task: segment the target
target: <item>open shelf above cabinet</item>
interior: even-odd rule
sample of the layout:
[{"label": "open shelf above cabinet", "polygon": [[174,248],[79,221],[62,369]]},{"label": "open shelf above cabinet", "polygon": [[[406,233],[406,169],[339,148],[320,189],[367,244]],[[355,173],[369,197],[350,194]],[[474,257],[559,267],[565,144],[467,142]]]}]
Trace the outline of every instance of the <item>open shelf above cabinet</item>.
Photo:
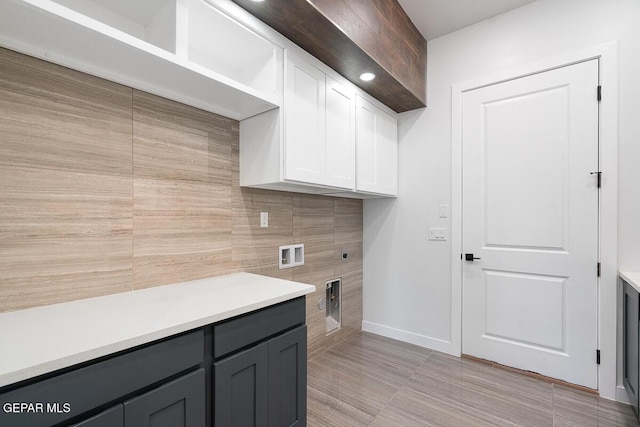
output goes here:
[{"label": "open shelf above cabinet", "polygon": [[0,3],[0,45],[21,52],[234,119],[241,120],[281,106],[282,81],[282,49],[273,44],[226,15],[204,0],[94,0],[5,0]]}]

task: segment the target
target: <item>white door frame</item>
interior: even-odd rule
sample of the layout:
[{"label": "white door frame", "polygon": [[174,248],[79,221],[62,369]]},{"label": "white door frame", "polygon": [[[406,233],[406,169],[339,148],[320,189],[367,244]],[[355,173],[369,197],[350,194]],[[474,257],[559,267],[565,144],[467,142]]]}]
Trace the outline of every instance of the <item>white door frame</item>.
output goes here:
[{"label": "white door frame", "polygon": [[451,149],[452,161],[451,230],[452,329],[451,344],[455,352],[460,356],[462,343],[462,263],[460,256],[462,249],[462,98],[463,92],[595,58],[600,59],[600,78],[603,96],[600,106],[600,149],[599,156],[602,185],[600,193],[600,220],[599,252],[601,264],[601,276],[598,283],[598,347],[602,352],[601,364],[598,370],[598,386],[601,396],[611,399],[625,400],[624,390],[617,385],[623,383],[616,367],[621,365],[622,350],[617,331],[621,314],[618,308],[617,262],[618,236],[618,146],[617,111],[618,71],[617,42],[613,41],[581,50],[572,52],[470,81],[459,83],[452,86],[452,140]]}]

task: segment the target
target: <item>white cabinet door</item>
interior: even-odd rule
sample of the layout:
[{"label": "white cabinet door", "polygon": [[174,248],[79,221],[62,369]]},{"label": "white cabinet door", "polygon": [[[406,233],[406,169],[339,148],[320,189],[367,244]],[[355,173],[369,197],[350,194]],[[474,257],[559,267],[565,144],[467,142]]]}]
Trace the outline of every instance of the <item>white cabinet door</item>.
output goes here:
[{"label": "white cabinet door", "polygon": [[355,189],[355,125],[354,94],[341,85],[331,77],[326,76],[326,179],[325,183],[330,186],[351,189]]},{"label": "white cabinet door", "polygon": [[285,87],[285,129],[284,152],[284,179],[309,183],[325,184],[325,74],[316,68],[301,61],[295,61],[288,57]]},{"label": "white cabinet door", "polygon": [[371,103],[357,96],[356,111],[356,190],[361,191],[389,195],[397,195],[397,123],[396,119]]}]

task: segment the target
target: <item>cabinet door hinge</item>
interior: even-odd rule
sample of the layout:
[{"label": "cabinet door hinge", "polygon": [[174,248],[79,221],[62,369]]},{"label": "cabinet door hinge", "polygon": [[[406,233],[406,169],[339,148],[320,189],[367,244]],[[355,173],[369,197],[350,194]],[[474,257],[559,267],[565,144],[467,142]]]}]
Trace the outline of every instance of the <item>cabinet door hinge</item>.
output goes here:
[{"label": "cabinet door hinge", "polygon": [[599,103],[602,99],[602,87],[603,86],[599,85],[597,87],[597,100]]},{"label": "cabinet door hinge", "polygon": [[600,277],[601,275],[601,264],[599,261],[597,264],[597,277]]},{"label": "cabinet door hinge", "polygon": [[599,366],[601,362],[601,353],[599,349],[597,349],[596,352],[596,362]]}]

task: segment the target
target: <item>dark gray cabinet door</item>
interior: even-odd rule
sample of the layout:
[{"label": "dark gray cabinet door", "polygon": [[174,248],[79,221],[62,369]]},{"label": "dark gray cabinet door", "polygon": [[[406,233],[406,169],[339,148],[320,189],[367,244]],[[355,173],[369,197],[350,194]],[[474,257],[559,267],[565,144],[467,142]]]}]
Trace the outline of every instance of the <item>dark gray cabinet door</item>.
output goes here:
[{"label": "dark gray cabinet door", "polygon": [[293,426],[300,427],[306,425],[306,408],[307,348],[306,344],[307,340],[306,326],[302,326],[269,341],[269,427]]},{"label": "dark gray cabinet door", "polygon": [[205,427],[205,369],[199,369],[191,373],[181,377],[149,392],[125,402],[124,407],[125,427]]},{"label": "dark gray cabinet door", "polygon": [[99,414],[88,419],[72,425],[71,427],[124,427],[124,412],[122,404],[119,404],[114,407],[110,408]]},{"label": "dark gray cabinet door", "polygon": [[631,403],[637,414],[638,412],[639,396],[638,392],[639,380],[639,332],[640,310],[640,301],[638,292],[631,286],[624,281],[624,302],[623,306],[624,312],[624,361],[623,365],[624,385]]},{"label": "dark gray cabinet door", "polygon": [[214,426],[219,427],[252,427],[267,426],[268,404],[268,343],[263,343],[249,349],[233,355],[218,362],[214,363],[214,383],[213,410]]}]

